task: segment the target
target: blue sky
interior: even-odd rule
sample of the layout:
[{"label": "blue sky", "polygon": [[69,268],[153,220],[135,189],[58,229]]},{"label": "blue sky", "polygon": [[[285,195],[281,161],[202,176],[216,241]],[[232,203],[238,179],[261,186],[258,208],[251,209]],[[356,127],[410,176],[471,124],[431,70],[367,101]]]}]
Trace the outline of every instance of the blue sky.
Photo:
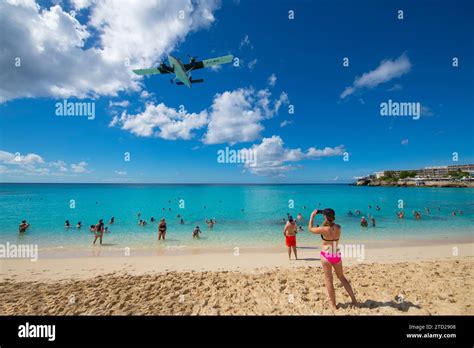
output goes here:
[{"label": "blue sky", "polygon": [[[147,11],[139,11],[124,2],[98,3],[80,0],[17,5],[2,2],[0,44],[7,49],[0,52],[0,60],[6,68],[0,75],[0,180],[8,182],[162,182],[196,183],[351,182],[354,177],[385,169],[405,169],[452,164],[452,153],[457,151],[460,163],[473,163],[474,59],[473,3],[469,1],[362,1],[355,4],[350,1],[178,1],[168,4],[147,2]],[[166,58],[168,52],[187,61],[188,53],[202,59],[229,54],[239,58],[239,68],[230,63],[217,70],[203,69],[193,73],[193,78],[204,78],[205,82],[188,88],[169,84],[169,75],[142,78],[131,74],[131,68],[148,67]],[[95,102],[95,119],[55,116],[55,104],[64,100]],[[400,102],[417,102],[423,107],[421,117],[381,117],[380,104],[389,100]],[[217,162],[217,151],[225,148],[257,150],[257,168],[239,164]],[[181,8],[186,10],[184,22],[176,22],[176,15]],[[459,67],[452,67],[453,56],[459,58]],[[343,67],[343,57],[349,57],[349,67]],[[21,57],[21,67],[14,66],[16,57]],[[176,113],[181,104],[187,111],[183,114]],[[398,20],[398,10],[403,10],[404,19]],[[130,58],[130,66],[123,65],[125,56]],[[348,96],[342,93],[348,88],[355,88]],[[290,10],[294,10],[294,20],[287,18]],[[124,161],[124,152],[130,153],[130,161]],[[343,161],[344,153],[349,153],[349,161]],[[268,83],[272,73],[276,83]],[[294,107],[294,115],[288,112],[290,105]]]}]

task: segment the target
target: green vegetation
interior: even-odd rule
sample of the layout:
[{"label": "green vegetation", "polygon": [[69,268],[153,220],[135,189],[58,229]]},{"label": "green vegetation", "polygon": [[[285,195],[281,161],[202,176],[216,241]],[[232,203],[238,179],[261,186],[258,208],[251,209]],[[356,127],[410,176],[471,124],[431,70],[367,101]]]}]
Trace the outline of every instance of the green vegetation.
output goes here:
[{"label": "green vegetation", "polygon": [[415,171],[401,171],[399,177],[400,179],[413,178],[416,176],[417,172]]},{"label": "green vegetation", "polygon": [[469,173],[467,172],[463,172],[460,170],[456,171],[452,171],[448,172],[448,176],[449,176],[454,179],[460,179],[464,177],[469,177]]}]

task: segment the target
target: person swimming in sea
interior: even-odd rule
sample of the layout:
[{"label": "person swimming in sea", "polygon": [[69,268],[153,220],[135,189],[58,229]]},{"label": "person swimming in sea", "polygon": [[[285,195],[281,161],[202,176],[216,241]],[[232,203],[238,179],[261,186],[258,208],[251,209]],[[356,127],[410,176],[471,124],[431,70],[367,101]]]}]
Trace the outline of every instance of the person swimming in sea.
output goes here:
[{"label": "person swimming in sea", "polygon": [[421,213],[418,211],[414,211],[413,214],[416,220],[417,220],[421,219]]},{"label": "person swimming in sea", "polygon": [[142,226],[141,225],[143,224],[143,220],[141,218],[138,223],[138,225]]},{"label": "person swimming in sea", "polygon": [[353,215],[352,211],[348,211],[347,215],[349,216],[353,216],[354,214]]},{"label": "person swimming in sea", "polygon": [[82,225],[81,221],[79,221],[76,226],[77,229],[81,229]]},{"label": "person swimming in sea", "polygon": [[430,209],[427,207],[425,207],[425,212],[426,214],[430,214]]},{"label": "person swimming in sea", "polygon": [[368,227],[368,222],[364,216],[363,215],[360,221],[360,226],[363,227]]},{"label": "person swimming in sea", "polygon": [[180,224],[185,224],[184,220],[182,217],[180,220]]},{"label": "person swimming in sea", "polygon": [[404,219],[404,211],[401,211],[397,213],[397,217],[400,219]]},{"label": "person swimming in sea", "polygon": [[114,224],[115,220],[115,218],[113,217],[111,217],[109,223],[110,224]]},{"label": "person swimming in sea", "polygon": [[374,217],[372,215],[370,219],[371,220],[372,226],[372,227],[376,227],[376,221]]},{"label": "person swimming in sea", "polygon": [[95,232],[95,225],[90,225],[90,232],[93,233]]},{"label": "person swimming in sea", "polygon": [[303,215],[300,213],[298,213],[297,218],[298,222],[299,221],[303,219]]},{"label": "person swimming in sea", "polygon": [[66,220],[65,223],[65,228],[68,229],[70,228],[70,224],[69,220]]},{"label": "person swimming in sea", "polygon": [[30,225],[26,220],[22,220],[21,224],[19,226],[19,234],[25,233],[27,229],[28,229]]},{"label": "person swimming in sea", "polygon": [[213,228],[215,223],[212,219],[206,219],[206,223],[208,226],[208,228]]},{"label": "person swimming in sea", "polygon": [[199,239],[199,234],[203,232],[201,231],[199,226],[196,226],[192,233],[192,237],[195,239]]},{"label": "person swimming in sea", "polygon": [[153,217],[151,217],[150,220],[151,223],[155,222],[155,218]]},{"label": "person swimming in sea", "polygon": [[378,204],[375,209],[378,211],[380,211],[380,208]]}]

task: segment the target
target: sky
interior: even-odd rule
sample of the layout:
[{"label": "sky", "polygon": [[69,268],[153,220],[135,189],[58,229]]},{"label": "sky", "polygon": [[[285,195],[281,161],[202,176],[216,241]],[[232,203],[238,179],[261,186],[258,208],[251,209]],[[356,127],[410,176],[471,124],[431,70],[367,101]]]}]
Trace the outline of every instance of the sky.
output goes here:
[{"label": "sky", "polygon": [[[79,0],[61,1],[8,0],[0,2],[0,182],[169,183],[348,183],[356,177],[387,169],[415,169],[427,166],[474,163],[473,118],[474,112],[474,3],[470,1],[359,1],[264,1],[238,0],[108,1]],[[170,75],[137,76],[132,69],[152,67],[166,61],[169,53],[187,63],[191,54],[199,60],[231,54],[235,56],[233,63],[191,72],[193,78],[206,80],[189,88],[170,83]],[[66,102],[86,102],[95,111],[94,117],[58,115],[58,105]],[[236,163],[228,158],[221,164],[218,154],[226,149],[252,151],[256,156],[254,163]],[[414,104],[408,115],[382,115],[381,105],[389,102]]]}]

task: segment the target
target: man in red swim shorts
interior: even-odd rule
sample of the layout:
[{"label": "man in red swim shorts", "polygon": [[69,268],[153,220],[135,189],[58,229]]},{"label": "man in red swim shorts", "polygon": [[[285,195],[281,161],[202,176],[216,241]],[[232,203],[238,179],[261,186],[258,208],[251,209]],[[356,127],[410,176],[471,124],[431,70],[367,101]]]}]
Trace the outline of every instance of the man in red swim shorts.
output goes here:
[{"label": "man in red swim shorts", "polygon": [[289,259],[291,260],[291,251],[292,249],[296,260],[298,259],[297,255],[296,246],[296,239],[297,227],[296,223],[290,214],[288,217],[288,221],[285,226],[283,233],[285,237],[286,245],[287,246]]}]

